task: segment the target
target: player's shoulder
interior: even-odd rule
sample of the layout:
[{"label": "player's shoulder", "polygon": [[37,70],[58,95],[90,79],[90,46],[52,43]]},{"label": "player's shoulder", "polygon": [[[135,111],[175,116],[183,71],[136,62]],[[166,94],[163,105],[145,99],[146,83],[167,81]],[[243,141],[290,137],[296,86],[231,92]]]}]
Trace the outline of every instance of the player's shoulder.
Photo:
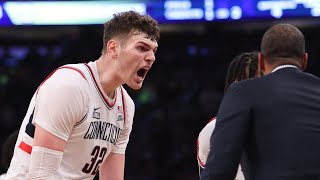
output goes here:
[{"label": "player's shoulder", "polygon": [[39,89],[63,89],[74,92],[80,91],[83,92],[87,90],[89,88],[87,80],[85,75],[81,69],[77,68],[77,66],[65,65],[57,68],[48,75],[44,81],[40,84]]},{"label": "player's shoulder", "polygon": [[55,78],[59,78],[59,81],[62,83],[67,83],[69,82],[73,84],[73,85],[77,85],[77,82],[81,83],[85,83],[87,80],[86,76],[85,75],[84,70],[81,65],[82,64],[67,64],[62,66],[61,66],[54,70],[48,77],[49,79],[51,75],[52,76]]},{"label": "player's shoulder", "polygon": [[218,117],[215,117],[213,118],[208,122],[204,128],[204,129],[207,128],[214,126],[215,126],[217,118]]},{"label": "player's shoulder", "polygon": [[57,71],[64,72],[66,74],[68,74],[72,76],[76,77],[80,79],[85,80],[87,79],[84,71],[86,70],[85,65],[82,63],[78,63],[80,64],[67,64],[62,66],[58,68],[57,67]]}]

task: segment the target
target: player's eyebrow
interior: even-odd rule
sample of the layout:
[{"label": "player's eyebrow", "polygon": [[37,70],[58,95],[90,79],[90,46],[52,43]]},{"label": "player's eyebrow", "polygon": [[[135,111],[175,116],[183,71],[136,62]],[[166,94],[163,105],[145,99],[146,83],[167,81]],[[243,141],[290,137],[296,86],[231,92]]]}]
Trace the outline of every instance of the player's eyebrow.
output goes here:
[{"label": "player's eyebrow", "polygon": [[157,50],[158,46],[155,46],[153,49],[152,47],[151,45],[145,42],[141,41],[137,42],[140,43],[144,45],[149,47],[151,50],[152,48],[154,52],[154,54]]}]

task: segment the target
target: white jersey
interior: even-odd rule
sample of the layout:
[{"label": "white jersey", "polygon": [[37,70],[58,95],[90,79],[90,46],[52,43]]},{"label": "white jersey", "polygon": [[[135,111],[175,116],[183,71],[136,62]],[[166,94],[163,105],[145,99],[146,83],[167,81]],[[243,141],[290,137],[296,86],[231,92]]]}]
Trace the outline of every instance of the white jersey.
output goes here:
[{"label": "white jersey", "polygon": [[5,180],[6,178],[6,173],[0,175],[0,180]]},{"label": "white jersey", "polygon": [[7,175],[7,179],[25,179],[28,172],[30,157],[33,141],[35,126],[37,124],[54,135],[66,141],[66,145],[63,154],[62,162],[58,168],[55,179],[84,179],[86,180],[93,179],[99,168],[110,153],[124,154],[128,143],[132,127],[134,112],[134,103],[130,97],[122,86],[118,87],[115,92],[115,99],[110,99],[102,90],[95,61],[87,64],[75,64],[62,66],[49,75],[49,77],[41,84],[31,100],[27,113],[22,123],[12,159]]},{"label": "white jersey", "polygon": [[[211,136],[216,124],[216,118],[211,119],[208,124],[203,128],[198,137],[197,144],[197,157],[199,169],[199,171],[205,168],[205,166],[210,149],[210,140]],[[235,180],[243,180],[245,179],[241,170],[241,167],[240,164],[238,170]]]}]

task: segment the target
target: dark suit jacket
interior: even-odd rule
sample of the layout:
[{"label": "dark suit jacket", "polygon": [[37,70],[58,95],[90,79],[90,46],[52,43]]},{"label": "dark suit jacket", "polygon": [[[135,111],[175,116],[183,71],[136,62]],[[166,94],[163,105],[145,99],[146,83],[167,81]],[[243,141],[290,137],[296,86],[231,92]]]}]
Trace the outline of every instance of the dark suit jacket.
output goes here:
[{"label": "dark suit jacket", "polygon": [[219,109],[216,127],[211,138],[211,150],[208,157],[205,169],[201,175],[201,180],[233,180],[235,176],[242,153],[244,153],[244,160],[242,165],[244,169],[246,180],[320,180],[320,79],[310,74],[303,72],[296,68],[288,67],[276,71],[264,77],[238,82],[231,85],[224,97]]}]

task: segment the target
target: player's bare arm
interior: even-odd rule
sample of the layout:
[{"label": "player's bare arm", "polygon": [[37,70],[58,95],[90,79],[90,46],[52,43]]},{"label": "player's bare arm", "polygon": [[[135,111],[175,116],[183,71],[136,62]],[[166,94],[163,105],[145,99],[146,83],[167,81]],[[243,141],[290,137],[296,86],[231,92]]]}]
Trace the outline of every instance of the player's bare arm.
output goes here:
[{"label": "player's bare arm", "polygon": [[99,175],[99,179],[102,180],[123,180],[124,178],[125,157],[125,155],[123,154],[111,153],[107,158],[100,168]]}]

